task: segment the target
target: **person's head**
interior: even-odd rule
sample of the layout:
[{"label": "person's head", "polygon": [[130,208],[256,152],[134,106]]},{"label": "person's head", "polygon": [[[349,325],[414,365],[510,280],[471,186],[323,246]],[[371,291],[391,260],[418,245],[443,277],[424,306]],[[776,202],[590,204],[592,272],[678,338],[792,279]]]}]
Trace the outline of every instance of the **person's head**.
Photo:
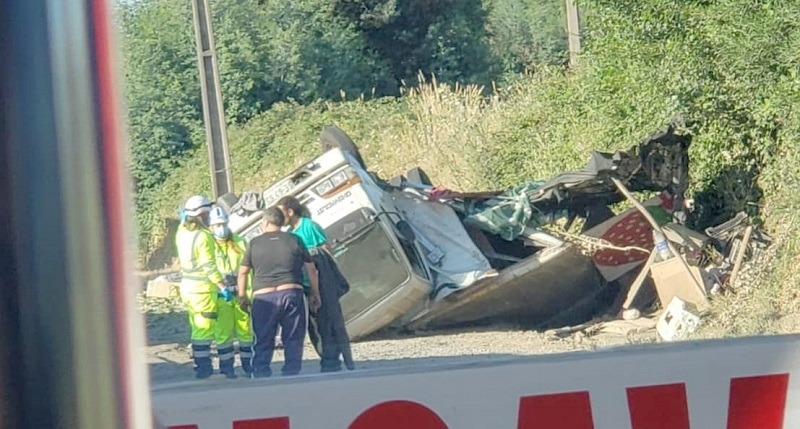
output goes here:
[{"label": "person's head", "polygon": [[227,240],[230,236],[230,230],[228,226],[228,216],[222,207],[216,206],[211,211],[209,215],[209,227],[211,231],[218,240]]},{"label": "person's head", "polygon": [[198,226],[207,227],[209,224],[209,213],[211,210],[212,204],[207,197],[200,195],[194,195],[187,199],[183,207],[182,216],[184,222],[191,226]]},{"label": "person's head", "polygon": [[308,217],[308,211],[304,205],[294,196],[283,196],[276,204],[283,212],[285,219],[285,223],[288,225],[293,225],[302,217]]},{"label": "person's head", "polygon": [[262,212],[262,226],[265,232],[271,232],[280,231],[285,221],[285,218],[283,213],[277,206],[273,206],[266,209]]}]

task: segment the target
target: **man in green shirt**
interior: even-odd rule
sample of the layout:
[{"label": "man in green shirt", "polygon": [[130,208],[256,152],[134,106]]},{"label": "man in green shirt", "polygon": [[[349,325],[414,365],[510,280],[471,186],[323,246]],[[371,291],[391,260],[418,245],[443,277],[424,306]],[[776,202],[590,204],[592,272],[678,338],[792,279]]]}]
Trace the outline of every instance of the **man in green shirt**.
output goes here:
[{"label": "man in green shirt", "polygon": [[308,330],[310,339],[321,359],[321,372],[341,371],[340,355],[343,358],[346,368],[350,370],[354,369],[351,349],[339,298],[349,290],[349,285],[336,264],[325,233],[321,226],[311,219],[306,208],[294,197],[287,196],[280,199],[276,205],[284,212],[285,223],[289,228],[289,232],[297,236],[307,249],[318,270],[321,306],[317,312],[309,312]]}]

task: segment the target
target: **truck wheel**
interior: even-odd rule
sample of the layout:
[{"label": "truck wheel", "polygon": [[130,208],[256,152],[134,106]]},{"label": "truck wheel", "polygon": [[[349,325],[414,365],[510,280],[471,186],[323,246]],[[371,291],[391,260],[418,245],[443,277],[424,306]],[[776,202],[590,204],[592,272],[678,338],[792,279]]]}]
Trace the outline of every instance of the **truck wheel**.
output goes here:
[{"label": "truck wheel", "polygon": [[406,172],[406,177],[408,181],[426,185],[433,186],[433,185],[428,175],[419,167],[415,167],[410,169]]},{"label": "truck wheel", "polygon": [[335,125],[331,125],[324,128],[320,136],[320,140],[323,153],[328,151],[334,148],[338,148],[343,151],[349,152],[353,156],[354,156],[361,167],[366,170],[366,166],[360,153],[357,147],[350,137],[345,132]]},{"label": "truck wheel", "polygon": [[218,206],[222,207],[229,216],[231,215],[231,208],[238,202],[239,198],[233,193],[227,193],[222,195],[217,198],[216,203]]}]

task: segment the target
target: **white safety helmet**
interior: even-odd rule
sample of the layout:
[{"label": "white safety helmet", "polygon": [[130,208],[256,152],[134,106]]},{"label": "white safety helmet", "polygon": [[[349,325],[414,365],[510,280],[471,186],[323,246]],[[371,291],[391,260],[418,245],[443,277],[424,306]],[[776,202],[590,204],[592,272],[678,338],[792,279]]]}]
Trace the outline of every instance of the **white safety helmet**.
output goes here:
[{"label": "white safety helmet", "polygon": [[184,205],[184,212],[186,216],[193,217],[197,217],[209,212],[211,209],[212,204],[210,200],[206,197],[201,195],[194,195],[189,198]]},{"label": "white safety helmet", "polygon": [[228,223],[228,217],[225,211],[222,207],[216,206],[211,210],[209,217],[209,225],[226,224]]},{"label": "white safety helmet", "polygon": [[230,236],[230,230],[227,224],[228,222],[228,217],[224,210],[220,207],[216,205],[211,211],[209,215],[209,222],[208,224],[211,231],[215,237],[221,240],[227,240]]}]

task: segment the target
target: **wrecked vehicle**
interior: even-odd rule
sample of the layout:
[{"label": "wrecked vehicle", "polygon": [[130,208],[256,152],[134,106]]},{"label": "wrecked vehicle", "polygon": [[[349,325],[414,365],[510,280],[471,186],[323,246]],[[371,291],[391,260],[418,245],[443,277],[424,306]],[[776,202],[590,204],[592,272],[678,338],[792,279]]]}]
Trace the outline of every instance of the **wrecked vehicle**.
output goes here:
[{"label": "wrecked vehicle", "polygon": [[293,195],[308,207],[313,219],[325,229],[339,266],[352,287],[341,299],[349,335],[353,341],[388,327],[427,329],[501,322],[525,326],[552,325],[586,321],[612,302],[616,280],[643,263],[649,254],[633,249],[607,249],[587,257],[573,245],[539,228],[565,217],[568,228],[577,217],[584,220],[583,236],[600,238],[616,245],[652,249],[651,233],[627,234],[640,228],[628,222],[635,213],[627,212],[615,216],[608,206],[623,200],[610,179],[618,178],[633,191],[663,192],[646,203],[680,220],[687,180],[689,137],[676,135],[672,126],[626,151],[610,154],[595,152],[584,170],[560,174],[549,181],[525,183],[506,191],[459,193],[433,186],[419,167],[387,181],[368,171],[355,143],[341,130],[331,125],[321,132],[323,154],[292,172],[263,191],[223,195],[216,201],[230,213],[230,228],[248,240],[260,234],[260,210],[271,205],[284,195]]}]

